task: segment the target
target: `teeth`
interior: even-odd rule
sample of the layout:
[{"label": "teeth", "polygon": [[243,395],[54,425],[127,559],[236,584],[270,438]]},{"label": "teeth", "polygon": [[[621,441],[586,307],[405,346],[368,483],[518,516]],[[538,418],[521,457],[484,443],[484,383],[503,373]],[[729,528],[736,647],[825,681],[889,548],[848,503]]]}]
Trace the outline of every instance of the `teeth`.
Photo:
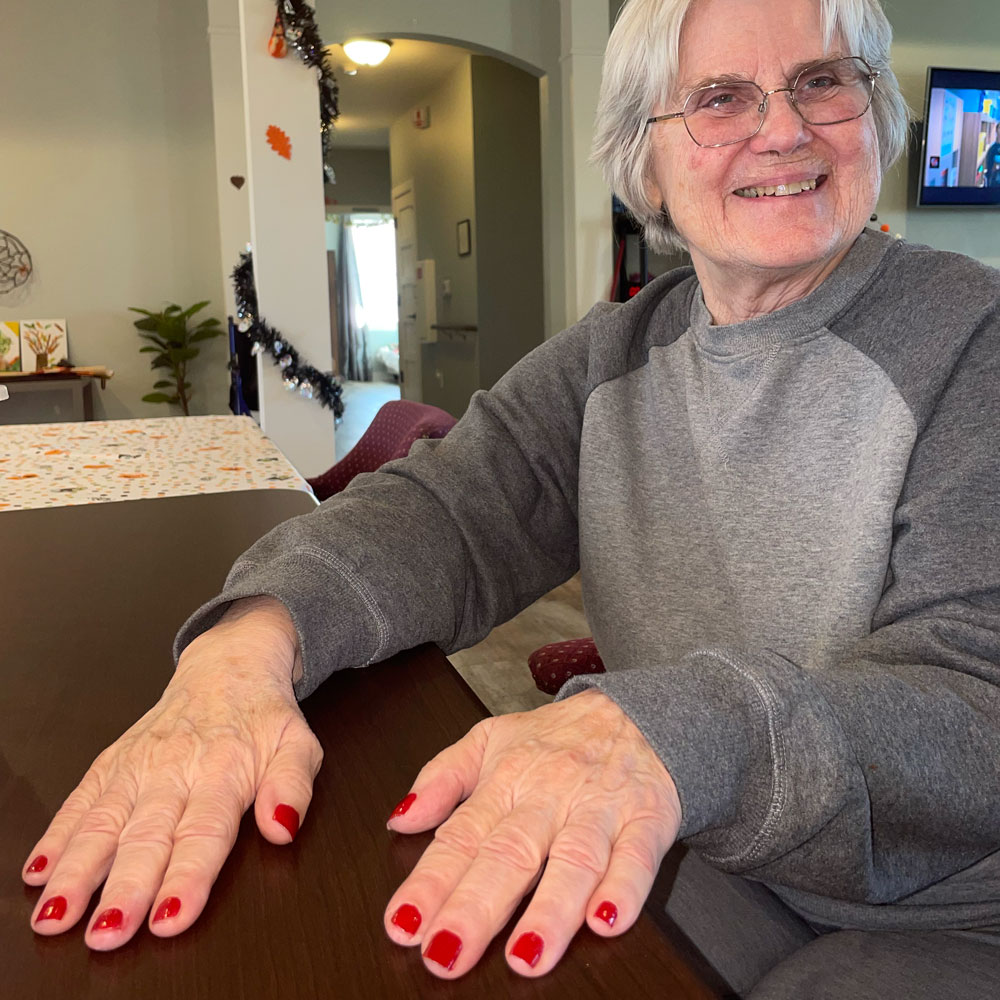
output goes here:
[{"label": "teeth", "polygon": [[734,191],[737,196],[750,198],[772,196],[780,197],[799,194],[803,191],[811,191],[816,189],[818,180],[814,178],[805,181],[771,186],[748,187]]}]

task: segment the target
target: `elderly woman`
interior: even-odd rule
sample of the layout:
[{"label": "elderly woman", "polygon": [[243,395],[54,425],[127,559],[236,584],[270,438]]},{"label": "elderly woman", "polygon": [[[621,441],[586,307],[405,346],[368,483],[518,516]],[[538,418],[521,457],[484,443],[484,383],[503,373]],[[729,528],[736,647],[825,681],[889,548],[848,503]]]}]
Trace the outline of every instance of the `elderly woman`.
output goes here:
[{"label": "elderly woman", "polygon": [[425,766],[389,821],[401,834],[437,827],[436,839],[386,907],[385,930],[397,944],[418,946],[429,971],[449,979],[469,971],[527,893],[534,892],[506,943],[509,965],[527,977],[549,973],[581,926],[616,937],[635,921],[665,854],[680,840],[668,912],[735,992],[759,997],[983,997],[1000,989],[1000,526],[997,513],[1000,274],[963,257],[910,246],[866,230],[885,169],[901,152],[907,114],[887,62],[891,30],[874,0],[629,0],[608,45],[596,156],[655,247],[685,245],[695,266],[665,275],[623,306],[603,306],[526,358],[490,392],[477,394],[456,430],[269,535],[237,562],[222,593],[181,630],[177,671],[158,705],[98,759],[38,843],[24,871],[29,885],[48,884],[31,919],[42,935],[72,927],[107,875],[87,944],[109,950],[127,941],[148,913],[153,933],[174,936],[196,921],[248,804],[269,841],[288,843],[305,817],[322,752],[295,705],[334,670],[364,664],[425,641],[460,649],[581,568],[588,616],[609,673],[571,680],[553,706],[487,721]]}]

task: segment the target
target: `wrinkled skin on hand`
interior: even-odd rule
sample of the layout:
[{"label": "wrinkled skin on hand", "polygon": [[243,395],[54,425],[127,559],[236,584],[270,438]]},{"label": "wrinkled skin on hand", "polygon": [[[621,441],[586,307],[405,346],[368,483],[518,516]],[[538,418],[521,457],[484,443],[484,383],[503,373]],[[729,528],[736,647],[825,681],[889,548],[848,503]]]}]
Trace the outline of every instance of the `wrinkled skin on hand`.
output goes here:
[{"label": "wrinkled skin on hand", "polygon": [[85,941],[92,949],[110,950],[128,941],[149,914],[151,932],[164,937],[182,932],[197,919],[237,835],[242,815],[252,802],[260,832],[273,844],[289,843],[309,806],[313,781],[322,761],[322,749],[300,713],[292,689],[296,635],[282,606],[266,598],[234,604],[220,624],[191,643],[158,703],[98,757],[58,812],[26,862],[23,876],[28,885],[45,886],[31,919],[39,934],[53,935],[71,928],[83,915],[96,888],[107,879]]},{"label": "wrinkled skin on hand", "polygon": [[406,811],[389,819],[390,829],[408,834],[438,826],[434,839],[415,868],[393,896],[385,912],[386,933],[400,945],[420,945],[426,967],[439,977],[456,978],[470,969],[537,881],[533,897],[508,938],[505,951],[511,968],[526,976],[540,976],[554,968],[583,922],[601,936],[617,936],[635,923],[666,851],[672,846],[680,825],[681,807],[672,778],[640,732],[611,699],[593,689],[535,711],[487,719],[425,766],[416,779]]}]

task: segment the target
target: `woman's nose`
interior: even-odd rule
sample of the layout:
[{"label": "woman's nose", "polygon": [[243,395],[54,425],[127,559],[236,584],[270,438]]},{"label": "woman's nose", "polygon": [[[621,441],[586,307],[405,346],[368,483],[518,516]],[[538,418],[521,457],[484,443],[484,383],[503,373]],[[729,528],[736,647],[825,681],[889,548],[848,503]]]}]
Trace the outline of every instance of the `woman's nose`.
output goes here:
[{"label": "woman's nose", "polygon": [[766,99],[767,105],[760,130],[751,139],[751,151],[759,153],[773,152],[787,155],[797,149],[811,138],[808,126],[791,102],[789,94],[780,92],[769,95]]}]

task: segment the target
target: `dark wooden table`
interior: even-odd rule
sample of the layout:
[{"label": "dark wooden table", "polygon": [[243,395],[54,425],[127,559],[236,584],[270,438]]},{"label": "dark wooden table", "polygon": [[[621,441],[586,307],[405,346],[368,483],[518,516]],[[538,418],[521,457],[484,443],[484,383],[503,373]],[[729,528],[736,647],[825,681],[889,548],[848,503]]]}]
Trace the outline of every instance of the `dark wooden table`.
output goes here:
[{"label": "dark wooden table", "polygon": [[0,995],[12,997],[156,1000],[160,998],[469,997],[714,997],[720,994],[653,898],[640,922],[618,941],[604,941],[583,929],[553,975],[528,981],[507,969],[500,936],[474,971],[454,983],[437,980],[424,969],[416,950],[396,947],[384,936],[381,912],[432,836],[400,837],[386,832],[385,819],[423,763],[488,713],[436,648],[422,648],[375,667],[338,674],[302,705],[327,754],[311,809],[295,845],[275,848],[258,835],[250,811],[200,921],[176,939],[157,939],[144,929],[115,953],[91,953],[82,943],[84,920],[64,935],[45,939],[32,933],[28,921],[40,890],[23,886],[18,867],[94,756],[153,703],[173,670],[169,650],[174,632],[193,608],[216,591],[234,557],[277,522],[313,508],[310,496],[290,491],[256,491],[0,513],[0,594],[5,620],[0,643],[0,934],[4,947]]}]

